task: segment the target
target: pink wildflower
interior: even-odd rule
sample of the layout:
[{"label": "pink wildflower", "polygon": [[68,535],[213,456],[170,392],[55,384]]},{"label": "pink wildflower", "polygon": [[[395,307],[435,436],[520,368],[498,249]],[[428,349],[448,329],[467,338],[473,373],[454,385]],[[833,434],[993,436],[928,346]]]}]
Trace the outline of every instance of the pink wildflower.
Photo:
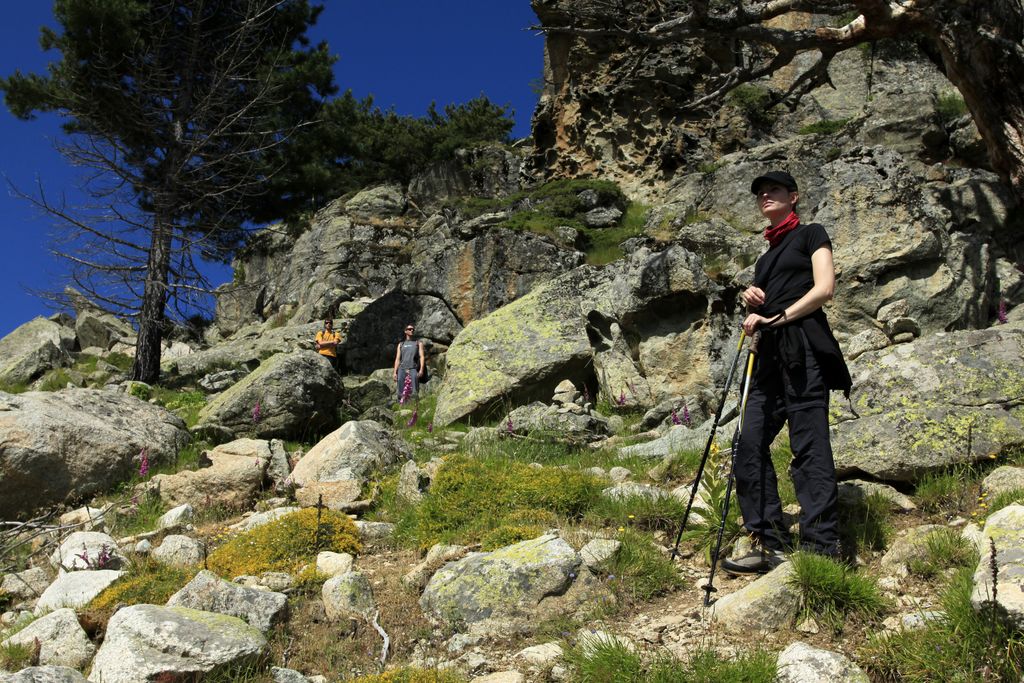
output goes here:
[{"label": "pink wildflower", "polygon": [[404,404],[408,401],[412,394],[412,376],[407,371],[401,395],[399,400],[399,404]]},{"label": "pink wildflower", "polygon": [[432,433],[433,429],[433,424],[434,423],[430,422],[427,427],[427,431],[428,433]]},{"label": "pink wildflower", "polygon": [[514,433],[514,426],[510,416],[507,418],[506,429],[509,434]]},{"label": "pink wildflower", "polygon": [[252,420],[254,424],[259,423],[262,417],[261,405],[258,399],[252,410]]},{"label": "pink wildflower", "polygon": [[408,422],[407,423],[407,427],[413,427],[416,423],[418,419],[418,409],[414,409],[413,413]]},{"label": "pink wildflower", "polygon": [[626,402],[626,398],[624,389],[620,391],[620,394],[616,401],[618,406],[624,406]]},{"label": "pink wildflower", "polygon": [[139,472],[139,477],[145,478],[148,474],[150,466],[148,455],[148,448],[143,448],[138,456],[140,461]]},{"label": "pink wildflower", "polygon": [[671,412],[671,418],[672,424],[677,426],[682,424],[682,422],[678,416],[674,407]]},{"label": "pink wildflower", "polygon": [[682,422],[688,427],[692,427],[692,420],[690,414],[686,405],[684,403],[683,409]]},{"label": "pink wildflower", "polygon": [[1007,305],[1005,299],[1000,299],[997,314],[997,319],[1000,324],[1005,324],[1008,322],[1007,313]]}]

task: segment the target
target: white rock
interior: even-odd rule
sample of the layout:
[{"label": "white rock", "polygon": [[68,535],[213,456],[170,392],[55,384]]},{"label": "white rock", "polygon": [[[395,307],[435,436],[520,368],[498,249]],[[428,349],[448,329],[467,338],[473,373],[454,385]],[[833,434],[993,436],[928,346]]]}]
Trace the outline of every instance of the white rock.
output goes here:
[{"label": "white rock", "polygon": [[265,633],[287,614],[287,596],[281,593],[244,587],[222,579],[209,570],[202,570],[189,583],[171,597],[167,603],[167,607],[182,607],[236,617]]},{"label": "white rock", "polygon": [[554,664],[562,657],[564,652],[561,646],[557,641],[551,642],[528,647],[516,653],[515,658],[523,661],[535,667],[542,668]]},{"label": "white rock", "polygon": [[38,663],[45,666],[63,666],[79,669],[87,665],[95,652],[95,647],[91,642],[79,623],[74,611],[69,608],[62,608],[39,618],[17,633],[3,641],[2,646],[14,645],[31,646],[38,640],[40,647]]},{"label": "white rock", "polygon": [[616,466],[611,468],[608,473],[612,481],[618,483],[624,482],[631,478],[632,473],[628,468]]},{"label": "white rock", "polygon": [[84,570],[62,574],[46,589],[38,600],[34,612],[38,614],[64,607],[78,608],[83,607],[121,576],[123,572],[116,570]]},{"label": "white rock", "polygon": [[325,582],[322,588],[321,594],[328,620],[335,621],[354,616],[358,616],[367,619],[371,618],[376,609],[376,605],[371,587],[366,577],[360,572],[351,571],[345,574],[335,576]]},{"label": "white rock", "polygon": [[248,660],[262,653],[267,643],[259,630],[234,617],[179,607],[164,607],[152,605],[133,605],[117,611],[108,622],[104,641],[93,661],[90,680],[105,683],[135,683],[163,678],[173,680],[210,671],[216,667]]},{"label": "white rock", "polygon": [[799,592],[790,582],[793,572],[792,563],[784,562],[769,573],[759,578],[745,587],[716,601],[713,606],[713,619],[728,631],[735,633],[752,634],[777,630],[787,625],[795,618],[799,605]]},{"label": "white rock", "polygon": [[39,597],[51,582],[49,574],[43,569],[39,567],[34,567],[23,571],[4,575],[0,585],[0,592],[16,600],[33,600]]},{"label": "white rock", "polygon": [[602,563],[612,558],[618,551],[622,545],[620,541],[607,539],[594,539],[587,543],[580,551],[580,555],[585,565],[591,569],[595,569]]},{"label": "white rock", "polygon": [[194,509],[190,504],[185,503],[170,510],[159,518],[156,525],[157,529],[172,529],[184,527],[193,521],[194,515]]},{"label": "white rock", "polygon": [[[971,602],[977,612],[991,611],[995,603],[1004,617],[1019,627],[1024,627],[1024,505],[1010,505],[994,513],[987,519],[983,532],[982,553],[974,575]],[[994,543],[995,548],[996,580],[997,591],[993,589],[991,547]]]},{"label": "white rock", "polygon": [[316,571],[331,577],[346,573],[352,570],[354,560],[353,556],[347,553],[337,553],[329,551],[321,551],[316,558]]},{"label": "white rock", "polygon": [[842,654],[816,648],[801,642],[794,642],[779,655],[777,662],[777,683],[819,683],[825,681],[832,683],[868,683],[869,679],[861,669]]},{"label": "white rock", "polygon": [[115,540],[104,532],[72,532],[51,555],[49,559],[53,567],[71,571],[90,569],[119,569],[126,560],[121,553]]},{"label": "white rock", "polygon": [[59,517],[59,523],[62,527],[76,524],[81,525],[81,530],[90,531],[105,531],[104,509],[100,508],[95,508],[84,506],[84,507],[65,513]]},{"label": "white rock", "polygon": [[206,554],[205,545],[202,541],[183,535],[170,535],[165,537],[161,545],[152,552],[152,557],[157,561],[163,564],[181,568],[184,568],[201,564]]},{"label": "white rock", "polygon": [[6,675],[0,673],[0,682],[5,683],[87,683],[87,679],[74,668],[60,666],[36,666],[23,669],[17,673]]},{"label": "white rock", "polygon": [[231,528],[243,531],[248,531],[276,520],[286,515],[301,509],[300,507],[288,506],[276,508],[262,512],[256,513],[233,525]]}]

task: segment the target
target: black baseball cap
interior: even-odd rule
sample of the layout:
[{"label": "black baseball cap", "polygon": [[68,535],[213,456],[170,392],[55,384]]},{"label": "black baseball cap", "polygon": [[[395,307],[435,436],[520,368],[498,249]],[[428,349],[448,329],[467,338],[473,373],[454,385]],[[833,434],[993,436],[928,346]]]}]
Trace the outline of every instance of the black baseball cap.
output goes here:
[{"label": "black baseball cap", "polygon": [[797,191],[798,187],[796,181],[792,175],[784,171],[771,171],[754,179],[751,185],[751,192],[756,195],[759,187],[766,182],[771,182],[776,183],[786,188],[791,191]]}]

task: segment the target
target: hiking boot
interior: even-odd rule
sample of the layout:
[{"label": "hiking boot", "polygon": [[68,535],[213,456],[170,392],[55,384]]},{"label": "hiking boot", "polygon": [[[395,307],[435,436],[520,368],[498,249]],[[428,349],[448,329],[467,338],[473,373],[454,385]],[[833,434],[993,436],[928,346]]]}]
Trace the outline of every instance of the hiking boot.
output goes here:
[{"label": "hiking boot", "polygon": [[765,574],[789,559],[783,551],[767,549],[756,548],[736,558],[726,559],[721,562],[721,566],[724,571],[734,575],[755,574]]}]

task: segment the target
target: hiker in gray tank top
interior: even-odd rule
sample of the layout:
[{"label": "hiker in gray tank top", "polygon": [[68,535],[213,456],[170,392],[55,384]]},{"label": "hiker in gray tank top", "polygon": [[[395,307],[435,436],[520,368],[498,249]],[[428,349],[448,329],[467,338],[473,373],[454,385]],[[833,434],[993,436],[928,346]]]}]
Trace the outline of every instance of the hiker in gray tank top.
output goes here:
[{"label": "hiker in gray tank top", "polygon": [[423,343],[412,339],[416,328],[410,323],[404,328],[405,339],[397,345],[394,366],[394,376],[397,387],[397,395],[399,403],[404,403],[417,393],[419,381],[424,377],[425,357]]}]

